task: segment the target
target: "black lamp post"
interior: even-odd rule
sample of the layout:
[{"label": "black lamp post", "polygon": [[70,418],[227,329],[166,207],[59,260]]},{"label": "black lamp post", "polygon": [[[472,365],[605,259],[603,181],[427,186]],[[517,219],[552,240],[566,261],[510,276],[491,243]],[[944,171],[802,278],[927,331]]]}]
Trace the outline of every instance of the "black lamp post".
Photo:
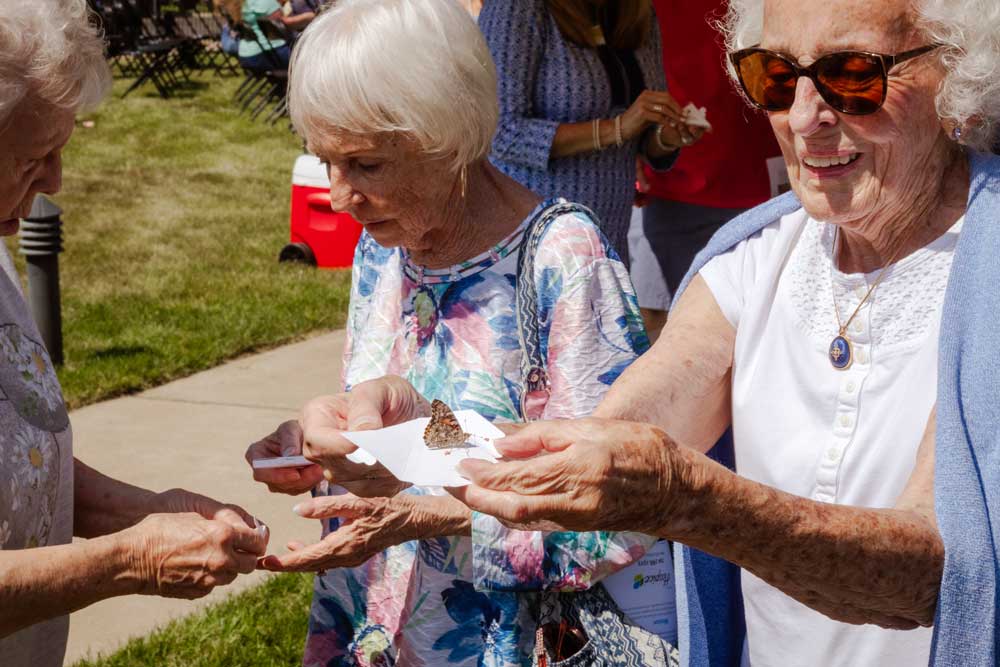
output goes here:
[{"label": "black lamp post", "polygon": [[63,356],[58,255],[62,250],[61,219],[62,210],[44,195],[36,195],[29,215],[20,222],[19,250],[26,257],[28,282],[28,299],[33,316],[53,363],[62,364]]}]

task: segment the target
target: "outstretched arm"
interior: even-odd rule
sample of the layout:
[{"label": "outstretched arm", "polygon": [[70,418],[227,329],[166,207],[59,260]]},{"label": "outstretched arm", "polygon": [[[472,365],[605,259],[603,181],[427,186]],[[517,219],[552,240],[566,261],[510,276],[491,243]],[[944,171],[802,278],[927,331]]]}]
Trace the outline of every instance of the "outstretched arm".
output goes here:
[{"label": "outstretched arm", "polygon": [[684,453],[685,493],[679,493],[658,533],[733,562],[796,599],[833,619],[854,624],[872,623],[889,628],[905,629],[932,625],[943,570],[944,546],[936,524],[933,502],[934,420],[932,415],[921,444],[916,465],[906,488],[892,509],[870,509],[811,501],[744,479],[692,453]]},{"label": "outstretched arm", "polygon": [[731,423],[730,399],[731,373],[736,332],[721,311],[705,281],[696,275],[671,313],[667,324],[655,345],[626,369],[615,382],[593,414],[594,417],[650,423],[662,429],[678,442],[702,452],[708,451]]},{"label": "outstretched arm", "polygon": [[464,473],[475,483],[452,492],[474,509],[491,514],[514,526],[530,526],[542,520],[573,530],[611,529],[640,531],[681,542],[737,564],[792,597],[834,619],[854,624],[872,623],[889,628],[905,629],[932,624],[943,570],[944,549],[933,514],[934,416],[930,417],[913,473],[894,509],[871,509],[815,502],[742,478],[690,448],[679,447],[661,430],[642,424],[596,420],[533,424],[497,445],[507,456],[529,456],[544,450],[550,453],[532,460],[494,464],[476,461],[463,462]]},{"label": "outstretched arm", "polygon": [[120,595],[139,593],[188,598],[202,597],[218,585],[228,584],[240,573],[252,573],[267,544],[267,529],[258,530],[247,524],[253,521],[242,509],[178,489],[156,494],[103,475],[75,460],[75,524],[77,535],[94,538],[63,545],[0,551],[0,638],[43,620],[69,613],[101,600]]},{"label": "outstretched arm", "polygon": [[11,551],[0,551],[0,638],[40,621],[66,614],[108,597],[141,592],[142,576],[138,567],[137,545],[127,539],[101,538],[66,545]]}]

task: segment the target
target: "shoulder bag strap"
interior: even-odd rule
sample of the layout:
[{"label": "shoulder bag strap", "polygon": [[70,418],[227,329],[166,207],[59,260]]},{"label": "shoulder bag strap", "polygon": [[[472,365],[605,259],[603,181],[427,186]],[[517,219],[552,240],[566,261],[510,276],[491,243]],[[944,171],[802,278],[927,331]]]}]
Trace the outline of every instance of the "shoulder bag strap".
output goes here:
[{"label": "shoulder bag strap", "polygon": [[550,385],[544,356],[541,349],[538,316],[538,299],[536,285],[534,281],[534,260],[541,240],[551,224],[559,216],[570,213],[583,213],[594,220],[594,215],[589,209],[581,205],[560,200],[555,200],[529,222],[520,248],[515,286],[515,308],[518,333],[522,354],[521,364],[522,388],[520,403],[521,418],[526,422],[539,419],[550,394]]}]

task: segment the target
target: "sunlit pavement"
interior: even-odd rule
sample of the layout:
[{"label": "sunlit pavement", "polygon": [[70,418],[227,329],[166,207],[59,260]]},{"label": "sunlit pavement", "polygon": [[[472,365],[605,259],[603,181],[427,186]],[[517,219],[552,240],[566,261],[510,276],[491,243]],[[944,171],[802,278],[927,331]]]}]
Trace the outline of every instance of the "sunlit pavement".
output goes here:
[{"label": "sunlit pavement", "polygon": [[[318,523],[299,518],[291,512],[294,498],[271,494],[261,485],[254,483],[244,457],[246,447],[287,419],[295,417],[302,404],[311,397],[338,390],[344,334],[336,331],[260,354],[249,356],[142,393],[89,406],[71,413],[75,455],[89,465],[116,478],[159,491],[179,486],[242,506],[271,526],[271,550],[283,551],[288,540],[316,541],[319,531]],[[234,584],[196,602],[138,596],[110,599],[72,614],[66,665],[84,656],[112,651],[131,636],[143,635],[170,620],[259,582],[263,572],[238,579]]]}]

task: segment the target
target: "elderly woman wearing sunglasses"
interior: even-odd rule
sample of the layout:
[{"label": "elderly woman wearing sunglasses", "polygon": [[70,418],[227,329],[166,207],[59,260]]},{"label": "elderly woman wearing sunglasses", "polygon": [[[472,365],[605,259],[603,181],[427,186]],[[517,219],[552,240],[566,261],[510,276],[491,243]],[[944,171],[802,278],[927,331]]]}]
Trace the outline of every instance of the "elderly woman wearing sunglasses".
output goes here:
[{"label": "elderly woman wearing sunglasses", "polygon": [[[741,566],[747,642],[718,627],[720,606],[707,603],[723,581],[699,579],[707,559],[686,549],[678,568],[682,652],[692,664],[724,664],[727,650],[746,651],[752,665],[919,665],[933,659],[948,666],[997,664],[998,525],[989,519],[1000,515],[1000,384],[996,356],[1000,341],[1000,159],[988,155],[1000,118],[1000,11],[972,0],[732,0],[727,23],[733,73],[752,104],[766,110],[783,151],[794,191],[754,210],[722,229],[695,264],[659,342],[620,377],[589,421],[533,423],[497,445],[510,457],[532,461],[463,462],[472,486],[454,492],[468,504],[516,526],[555,525],[574,530],[635,530],[675,540]],[[732,428],[737,476],[704,455],[728,428]]]}]

